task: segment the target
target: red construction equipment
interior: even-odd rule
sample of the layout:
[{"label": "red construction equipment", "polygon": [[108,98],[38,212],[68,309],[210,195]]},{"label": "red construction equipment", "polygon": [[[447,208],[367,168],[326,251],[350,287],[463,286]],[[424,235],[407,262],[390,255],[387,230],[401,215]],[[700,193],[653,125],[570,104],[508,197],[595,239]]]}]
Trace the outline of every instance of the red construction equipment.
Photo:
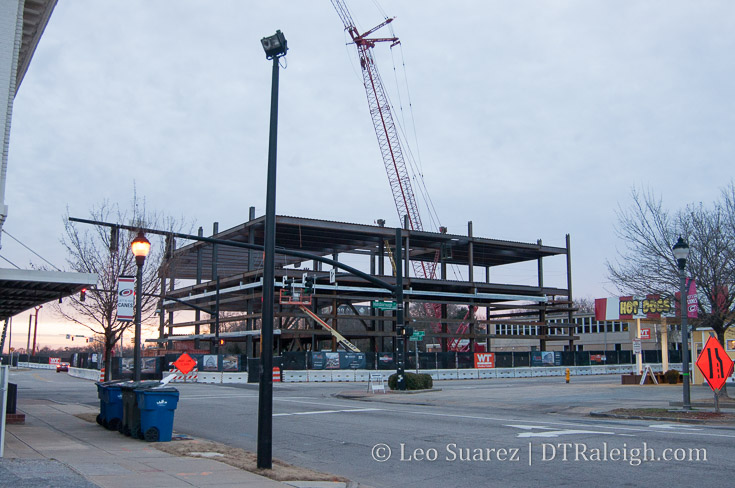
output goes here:
[{"label": "red construction equipment", "polygon": [[[370,113],[397,211],[401,223],[407,218],[410,230],[424,230],[418,206],[416,202],[397,129],[392,114],[390,103],[372,53],[372,49],[378,42],[390,42],[390,48],[400,43],[398,37],[367,37],[391,23],[395,18],[386,18],[383,22],[361,34],[356,27],[348,8],[343,0],[332,0],[332,3],[357,49]],[[411,261],[416,277],[434,279],[440,254],[436,250],[433,261],[415,260]],[[435,303],[425,303],[424,307],[429,317],[441,318],[441,306]],[[459,350],[459,339],[452,339],[450,350]],[[434,332],[441,332],[441,324],[437,322],[432,325]],[[466,332],[467,324],[460,324],[458,331]]]}]

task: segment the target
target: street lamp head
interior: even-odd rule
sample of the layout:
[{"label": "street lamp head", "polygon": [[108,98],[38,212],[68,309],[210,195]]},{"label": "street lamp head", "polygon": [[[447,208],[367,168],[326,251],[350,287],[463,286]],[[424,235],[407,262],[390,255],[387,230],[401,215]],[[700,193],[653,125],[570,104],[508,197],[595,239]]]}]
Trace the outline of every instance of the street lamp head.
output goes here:
[{"label": "street lamp head", "polygon": [[271,59],[281,57],[285,55],[288,49],[287,42],[283,33],[278,29],[275,34],[271,36],[262,38],[261,41],[267,59]]},{"label": "street lamp head", "polygon": [[141,267],[150,251],[151,243],[147,239],[144,234],[142,230],[140,230],[136,238],[132,241],[131,246],[132,251],[136,259],[136,264]]},{"label": "street lamp head", "polygon": [[689,248],[688,244],[684,241],[682,237],[679,237],[677,243],[673,247],[673,253],[677,261],[678,267],[683,270],[685,267],[686,263],[689,253]]}]

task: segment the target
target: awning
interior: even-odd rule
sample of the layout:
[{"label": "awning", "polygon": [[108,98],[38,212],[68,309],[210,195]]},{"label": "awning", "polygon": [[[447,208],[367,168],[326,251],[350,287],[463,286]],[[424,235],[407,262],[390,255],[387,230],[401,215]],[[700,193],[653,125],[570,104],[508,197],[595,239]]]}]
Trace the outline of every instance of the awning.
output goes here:
[{"label": "awning", "polygon": [[39,305],[71,295],[78,292],[82,289],[96,284],[98,280],[97,274],[87,273],[10,269],[0,269],[0,320],[4,320]]}]

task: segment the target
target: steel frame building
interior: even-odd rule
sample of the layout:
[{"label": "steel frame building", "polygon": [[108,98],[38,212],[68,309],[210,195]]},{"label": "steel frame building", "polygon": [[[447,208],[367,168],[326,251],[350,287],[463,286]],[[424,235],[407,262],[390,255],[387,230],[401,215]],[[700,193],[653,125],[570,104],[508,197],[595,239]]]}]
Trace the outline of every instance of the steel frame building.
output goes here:
[{"label": "steel frame building", "polygon": [[[566,247],[552,247],[537,243],[512,242],[473,236],[471,221],[466,235],[459,235],[401,229],[403,263],[394,263],[392,255],[396,245],[396,229],[379,225],[365,225],[286,216],[276,216],[276,246],[330,258],[350,265],[393,284],[393,266],[403,266],[406,325],[425,332],[425,341],[446,352],[461,323],[467,323],[466,332],[459,335],[471,352],[477,344],[485,344],[489,351],[491,340],[514,337],[506,334],[495,334],[490,324],[517,322],[539,326],[539,333],[525,338],[538,340],[540,350],[546,350],[547,341],[565,341],[573,350],[572,295],[570,237],[566,235]],[[175,341],[193,341],[196,349],[209,342],[209,352],[216,352],[218,339],[246,342],[248,356],[257,355],[262,304],[263,254],[258,251],[201,242],[178,247],[169,239],[167,253],[160,269],[162,295],[158,344],[171,349]],[[295,278],[297,288],[304,272],[317,278],[309,309],[352,342],[357,341],[371,351],[392,351],[395,334],[395,318],[391,312],[369,307],[369,314],[359,313],[358,306],[391,299],[391,293],[348,273],[337,272],[332,283],[329,272],[319,262],[277,254],[275,276],[276,298],[285,278]],[[288,350],[336,350],[337,341],[296,306],[275,303],[274,338],[276,352]],[[251,206],[249,221],[220,233],[215,224],[211,238],[262,245],[264,238],[265,216],[256,217]],[[537,262],[537,282],[529,285],[502,284],[491,281],[493,267],[526,262]],[[543,259],[561,255],[566,256],[567,288],[544,286]],[[414,261],[433,262],[438,259],[436,279],[417,278],[410,273]],[[471,306],[467,319],[447,317],[451,305]],[[569,323],[547,324],[546,314],[568,313]],[[448,277],[448,267],[458,266],[467,279],[453,280]],[[195,309],[193,320],[177,321],[174,312]],[[441,318],[430,317],[424,312],[426,303],[441,304],[430,309],[441,310]],[[244,324],[239,332],[222,332],[232,321]],[[339,325],[349,322],[361,325],[343,331]],[[346,306],[353,314],[338,313],[340,306]]]}]

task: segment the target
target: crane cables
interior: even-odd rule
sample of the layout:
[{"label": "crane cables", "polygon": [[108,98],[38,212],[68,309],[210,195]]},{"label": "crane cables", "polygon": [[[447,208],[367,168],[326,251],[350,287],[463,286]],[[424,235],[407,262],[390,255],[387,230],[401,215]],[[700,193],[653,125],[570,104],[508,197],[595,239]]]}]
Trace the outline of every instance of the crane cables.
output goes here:
[{"label": "crane cables", "polygon": [[[399,130],[399,134],[404,143],[402,144],[406,153],[411,179],[415,182],[424,205],[427,210],[433,231],[438,231],[441,224],[436,208],[426,185],[420,151],[414,114],[402,45],[398,44],[400,48],[401,62],[408,109],[404,112],[403,99],[400,88],[401,84],[398,78],[395,58],[393,54],[393,46],[391,46],[391,55],[398,102],[398,111],[401,116],[399,121],[395,122]],[[416,156],[414,156],[411,145],[407,143],[409,139],[404,128],[407,127],[405,113],[408,112],[413,134],[413,144],[416,148]],[[451,265],[452,272],[456,280],[462,280],[462,274],[457,265]],[[392,110],[396,112],[393,103],[389,100]],[[391,23],[390,27],[391,35],[395,37]]]}]

